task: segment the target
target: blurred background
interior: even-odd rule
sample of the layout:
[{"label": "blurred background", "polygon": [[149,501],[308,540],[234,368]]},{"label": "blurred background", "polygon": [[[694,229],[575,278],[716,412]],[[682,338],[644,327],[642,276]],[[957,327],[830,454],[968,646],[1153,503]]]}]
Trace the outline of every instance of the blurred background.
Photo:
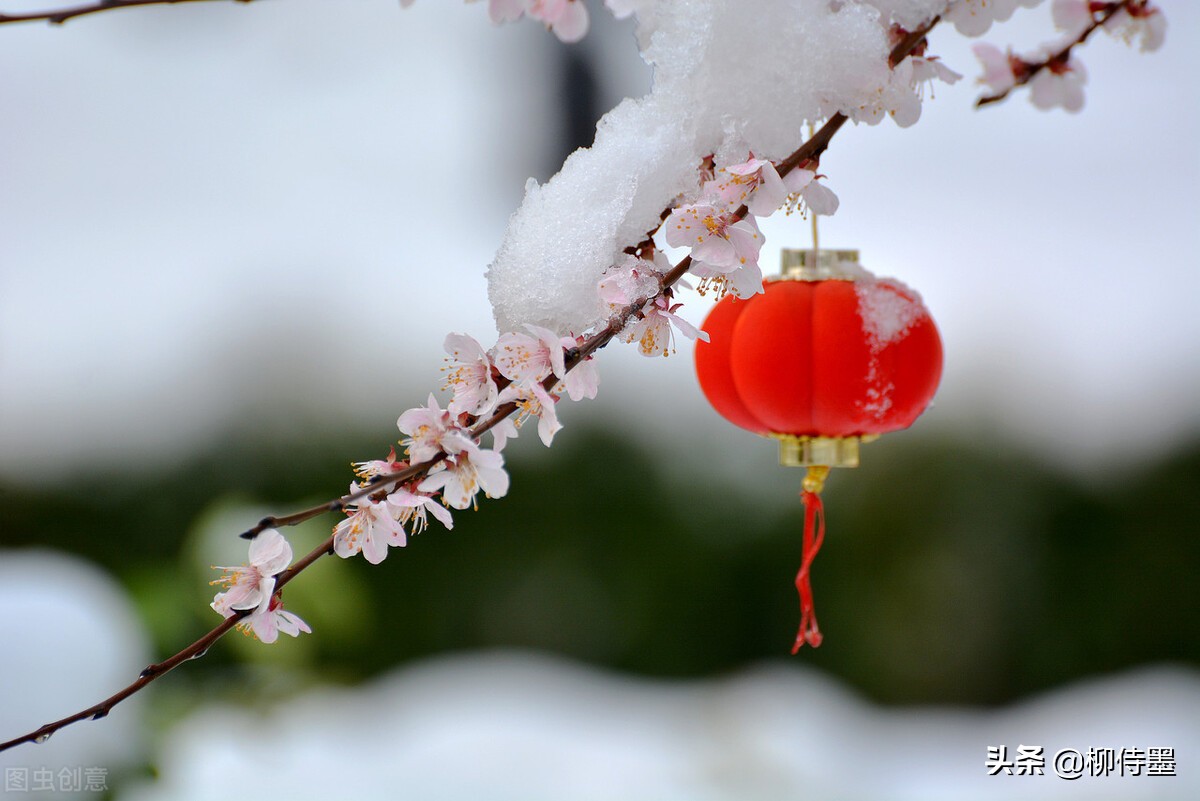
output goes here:
[{"label": "blurred background", "polygon": [[[947,367],[936,405],[913,428],[866,447],[861,469],[836,473],[825,494],[830,529],[813,577],[825,645],[791,658],[800,531],[799,473],[776,466],[774,445],[733,428],[707,407],[692,375],[690,342],[663,361],[614,344],[600,356],[600,398],[559,408],[566,427],[548,452],[530,435],[509,450],[511,494],[417,537],[380,566],[326,559],[288,588],[288,603],[317,633],[271,646],[232,636],[110,715],[0,757],[4,770],[102,768],[109,798],[212,798],[238,792],[285,798],[757,799],[792,798],[1195,798],[1200,791],[1200,404],[1199,226],[1200,104],[1185,77],[1200,72],[1200,10],[1167,0],[1168,42],[1149,56],[1100,36],[1081,53],[1090,75],[1082,114],[1036,113],[1024,94],[977,112],[970,41],[937,29],[931,48],[967,78],[937,89],[918,126],[844,129],[821,164],[843,206],[822,225],[822,245],[860,248],[865,267],[918,288],[942,328]],[[484,273],[529,176],[545,181],[573,148],[589,144],[599,114],[650,86],[631,33],[592,2],[592,33],[571,47],[529,22],[493,29],[482,6],[424,0],[402,13],[393,2],[281,0],[247,5],[217,2],[100,14],[63,26],[0,26],[0,554],[0,740],[94,703],[214,626],[210,565],[245,561],[238,532],[267,512],[282,513],[344,492],[352,461],[383,456],[396,435],[394,419],[437,387],[446,332],[495,341]],[[987,746],[1063,749],[1175,747],[1176,777],[987,776]],[[1045,7],[992,30],[985,40],[1027,51],[1053,36]],[[765,223],[764,265],[810,242],[807,224],[795,217]],[[325,538],[332,518],[288,532],[300,552]],[[707,304],[686,294],[684,316],[699,324]]]}]

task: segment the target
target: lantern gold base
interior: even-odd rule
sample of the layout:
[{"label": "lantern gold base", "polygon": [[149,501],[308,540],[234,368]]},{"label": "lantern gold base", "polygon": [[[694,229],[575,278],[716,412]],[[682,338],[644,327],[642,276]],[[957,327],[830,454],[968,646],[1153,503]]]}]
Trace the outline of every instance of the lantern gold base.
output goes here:
[{"label": "lantern gold base", "polygon": [[785,434],[771,434],[768,436],[779,441],[780,465],[790,467],[806,467],[815,466],[838,467],[858,467],[860,444],[874,441],[879,435],[870,435],[843,437],[800,436]]},{"label": "lantern gold base", "polygon": [[767,280],[801,280],[806,281],[845,280],[852,281],[861,279],[869,275],[859,264],[859,251],[855,249],[830,250],[792,249],[784,248],[781,254],[781,275]]}]

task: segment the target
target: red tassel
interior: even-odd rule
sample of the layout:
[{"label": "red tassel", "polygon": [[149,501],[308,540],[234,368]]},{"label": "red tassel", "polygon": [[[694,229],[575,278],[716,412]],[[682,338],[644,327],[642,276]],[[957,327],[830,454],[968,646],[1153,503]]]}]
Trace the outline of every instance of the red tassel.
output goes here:
[{"label": "red tassel", "polygon": [[823,504],[820,495],[805,488],[801,495],[805,508],[805,525],[804,529],[802,562],[795,581],[800,600],[801,619],[799,629],[792,651],[794,655],[806,643],[815,648],[820,646],[823,638],[816,619],[809,572],[811,565],[823,542],[825,531]]}]

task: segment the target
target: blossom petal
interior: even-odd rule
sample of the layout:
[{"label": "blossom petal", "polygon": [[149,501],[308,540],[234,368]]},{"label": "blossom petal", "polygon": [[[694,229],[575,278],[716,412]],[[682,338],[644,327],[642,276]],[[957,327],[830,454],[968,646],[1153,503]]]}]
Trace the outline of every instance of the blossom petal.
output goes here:
[{"label": "blossom petal", "polygon": [[802,193],[805,203],[813,214],[828,216],[834,214],[840,205],[840,201],[834,192],[819,182],[813,181]]},{"label": "blossom petal", "polygon": [[290,564],[292,557],[292,549],[290,545],[281,533],[274,529],[266,529],[252,540],[249,547],[249,554],[250,564],[266,575],[274,575],[280,572]]},{"label": "blossom petal", "polygon": [[540,407],[538,430],[539,435],[545,446],[550,447],[554,436],[562,427],[557,418],[554,400],[539,383],[531,387],[534,397],[538,400]]},{"label": "blossom petal", "polygon": [[789,193],[798,194],[815,178],[816,174],[814,170],[799,168],[795,168],[782,178],[784,184]]},{"label": "blossom petal", "polygon": [[297,637],[301,633],[311,633],[312,631],[308,624],[296,615],[290,612],[281,609],[275,611],[276,619],[276,623],[278,630],[293,637]]},{"label": "blossom petal", "polygon": [[249,625],[257,638],[262,642],[267,644],[274,643],[278,637],[278,630],[276,617],[271,611],[257,612],[248,617],[244,622]]},{"label": "blossom petal", "polygon": [[747,205],[749,212],[753,215],[760,217],[765,217],[769,216],[782,206],[789,193],[781,178],[773,165],[768,162],[762,169],[762,182],[754,192]]},{"label": "blossom petal", "polygon": [[558,15],[551,23],[551,29],[560,40],[566,43],[571,43],[579,41],[586,35],[589,25],[589,18],[587,10],[582,0],[565,0]]},{"label": "blossom petal", "polygon": [[740,269],[728,274],[727,279],[730,290],[735,297],[742,298],[748,298],[755,294],[766,293],[763,284],[763,277],[761,269],[757,263],[748,263]]},{"label": "blossom petal", "polygon": [[431,500],[425,505],[428,510],[447,530],[453,530],[453,520],[451,512],[446,508],[435,501]]},{"label": "blossom petal", "polygon": [[667,243],[672,247],[692,247],[710,236],[707,229],[701,220],[701,208],[710,209],[712,207],[701,207],[694,204],[673,209],[665,227]]},{"label": "blossom petal", "polygon": [[593,358],[586,358],[579,362],[566,376],[563,381],[565,389],[572,401],[595,398],[598,392],[599,377]]},{"label": "blossom petal", "polygon": [[517,20],[524,14],[527,0],[489,0],[489,16],[494,25]]},{"label": "blossom petal", "polygon": [[378,564],[386,559],[388,550],[387,533],[378,525],[372,525],[368,531],[362,542],[362,552],[365,559],[371,564]]},{"label": "blossom petal", "polygon": [[362,512],[357,512],[338,523],[334,530],[334,553],[341,558],[350,558],[358,554],[361,550],[361,529],[362,523],[361,518]]},{"label": "blossom petal", "polygon": [[508,492],[510,480],[508,473],[502,468],[492,467],[479,467],[478,472],[478,480],[480,486],[488,497],[494,499],[504,497]]},{"label": "blossom petal", "polygon": [[472,337],[466,334],[452,332],[446,336],[443,346],[445,351],[457,361],[466,363],[487,359],[486,352],[480,343]]},{"label": "blossom petal", "polygon": [[631,300],[622,287],[618,276],[608,276],[599,281],[597,287],[597,293],[601,300],[612,305],[623,305],[628,304]]},{"label": "blossom petal", "polygon": [[757,264],[760,251],[764,242],[764,238],[757,226],[755,219],[751,216],[736,223],[728,228],[729,241],[733,244],[737,259],[732,266],[736,268],[746,264]]},{"label": "blossom petal", "polygon": [[985,43],[976,43],[971,49],[985,70],[983,74],[977,81],[985,85],[993,95],[1000,95],[1015,87],[1015,78],[1008,55],[992,45]]},{"label": "blossom petal", "polygon": [[550,365],[545,359],[538,356],[540,341],[526,334],[511,332],[503,335],[498,340],[493,361],[498,371],[504,376],[513,381],[540,381],[550,373]]},{"label": "blossom petal", "polygon": [[564,355],[560,337],[555,333],[544,327],[527,324],[525,327],[538,338],[540,344],[549,360],[552,372],[556,376],[561,378],[565,374]]},{"label": "blossom petal", "polygon": [[429,474],[417,487],[420,491],[433,493],[443,489],[452,477],[449,470],[445,469]]},{"label": "blossom petal", "polygon": [[[687,321],[673,313],[669,312],[660,312],[660,315],[670,321],[681,334],[691,340],[695,340],[702,332]],[[705,341],[707,341],[707,334],[705,334]]]},{"label": "blossom petal", "polygon": [[706,237],[692,248],[692,258],[718,268],[733,268],[737,262],[737,256],[736,251],[732,243],[724,237],[714,235]]},{"label": "blossom petal", "polygon": [[493,437],[493,449],[497,452],[502,451],[505,446],[508,439],[515,439],[518,435],[518,430],[514,422],[510,417],[506,417],[490,430]]}]

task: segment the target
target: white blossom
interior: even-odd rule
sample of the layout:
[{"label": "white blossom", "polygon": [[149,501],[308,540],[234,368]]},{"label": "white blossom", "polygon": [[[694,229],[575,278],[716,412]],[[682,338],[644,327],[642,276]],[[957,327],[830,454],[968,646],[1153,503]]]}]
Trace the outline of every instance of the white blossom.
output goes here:
[{"label": "white blossom", "polygon": [[235,567],[213,567],[224,571],[223,576],[209,583],[229,588],[215,596],[211,606],[214,610],[226,617],[236,612],[251,609],[266,610],[275,588],[275,576],[290,564],[292,557],[292,548],[285,538],[276,529],[265,529],[251,541],[249,548],[249,564]]},{"label": "white blossom", "polygon": [[979,36],[986,32],[994,22],[1003,22],[1008,20],[1019,6],[1031,8],[1039,4],[1042,0],[955,0],[943,14],[943,19],[954,24],[959,33],[968,36]]},{"label": "white blossom", "polygon": [[264,643],[269,644],[277,640],[279,633],[283,633],[293,637],[298,637],[300,633],[312,633],[308,624],[296,615],[283,609],[282,600],[272,596],[266,609],[253,613],[237,623],[236,627],[245,634],[251,634]]},{"label": "white blossom", "polygon": [[498,392],[492,373],[492,365],[487,353],[477,340],[465,334],[451,333],[445,338],[444,349],[449,354],[446,381],[446,386],[452,390],[454,396],[447,407],[452,416],[461,413],[478,416],[488,413],[495,406]]},{"label": "white blossom", "polygon": [[457,424],[448,410],[442,410],[435,397],[430,393],[426,406],[407,410],[398,418],[397,425],[400,431],[410,436],[401,443],[407,447],[411,463],[425,462],[433,458],[440,452],[451,454],[456,453],[469,445],[471,441],[468,433]]},{"label": "white blossom", "polygon": [[1083,86],[1086,82],[1087,74],[1082,64],[1072,54],[1065,63],[1055,62],[1039,71],[1029,83],[1031,102],[1038,108],[1044,110],[1061,107],[1070,112],[1077,112],[1082,109],[1084,102]]},{"label": "white blossom", "polygon": [[986,86],[992,96],[1002,95],[1016,86],[1016,78],[1013,68],[1013,60],[1012,56],[1003,52],[993,45],[986,43],[977,43],[972,46],[973,52],[983,67],[984,72],[976,81]]},{"label": "white blossom", "polygon": [[[355,509],[348,511],[348,517],[334,528],[334,551],[340,558],[349,558],[361,552],[369,563],[378,564],[386,558],[389,547],[403,547],[406,543],[406,533],[387,501],[362,498],[355,505]],[[351,493],[361,489],[358,485],[352,484],[350,488]]]},{"label": "white blossom", "polygon": [[[667,356],[675,351],[672,332],[672,326],[688,339],[698,339],[707,342],[709,338],[706,332],[700,331],[675,313],[682,304],[671,305],[669,300],[662,295],[647,304],[640,318],[629,327],[624,336],[626,342],[638,342],[640,352],[647,356]],[[759,272],[759,280],[761,285],[761,273]]]},{"label": "white blossom", "polygon": [[418,489],[423,492],[441,492],[442,497],[452,508],[465,509],[474,506],[476,493],[481,489],[489,499],[502,497],[508,492],[509,478],[503,466],[503,456],[495,451],[472,446],[459,452],[448,459],[420,483]]}]

